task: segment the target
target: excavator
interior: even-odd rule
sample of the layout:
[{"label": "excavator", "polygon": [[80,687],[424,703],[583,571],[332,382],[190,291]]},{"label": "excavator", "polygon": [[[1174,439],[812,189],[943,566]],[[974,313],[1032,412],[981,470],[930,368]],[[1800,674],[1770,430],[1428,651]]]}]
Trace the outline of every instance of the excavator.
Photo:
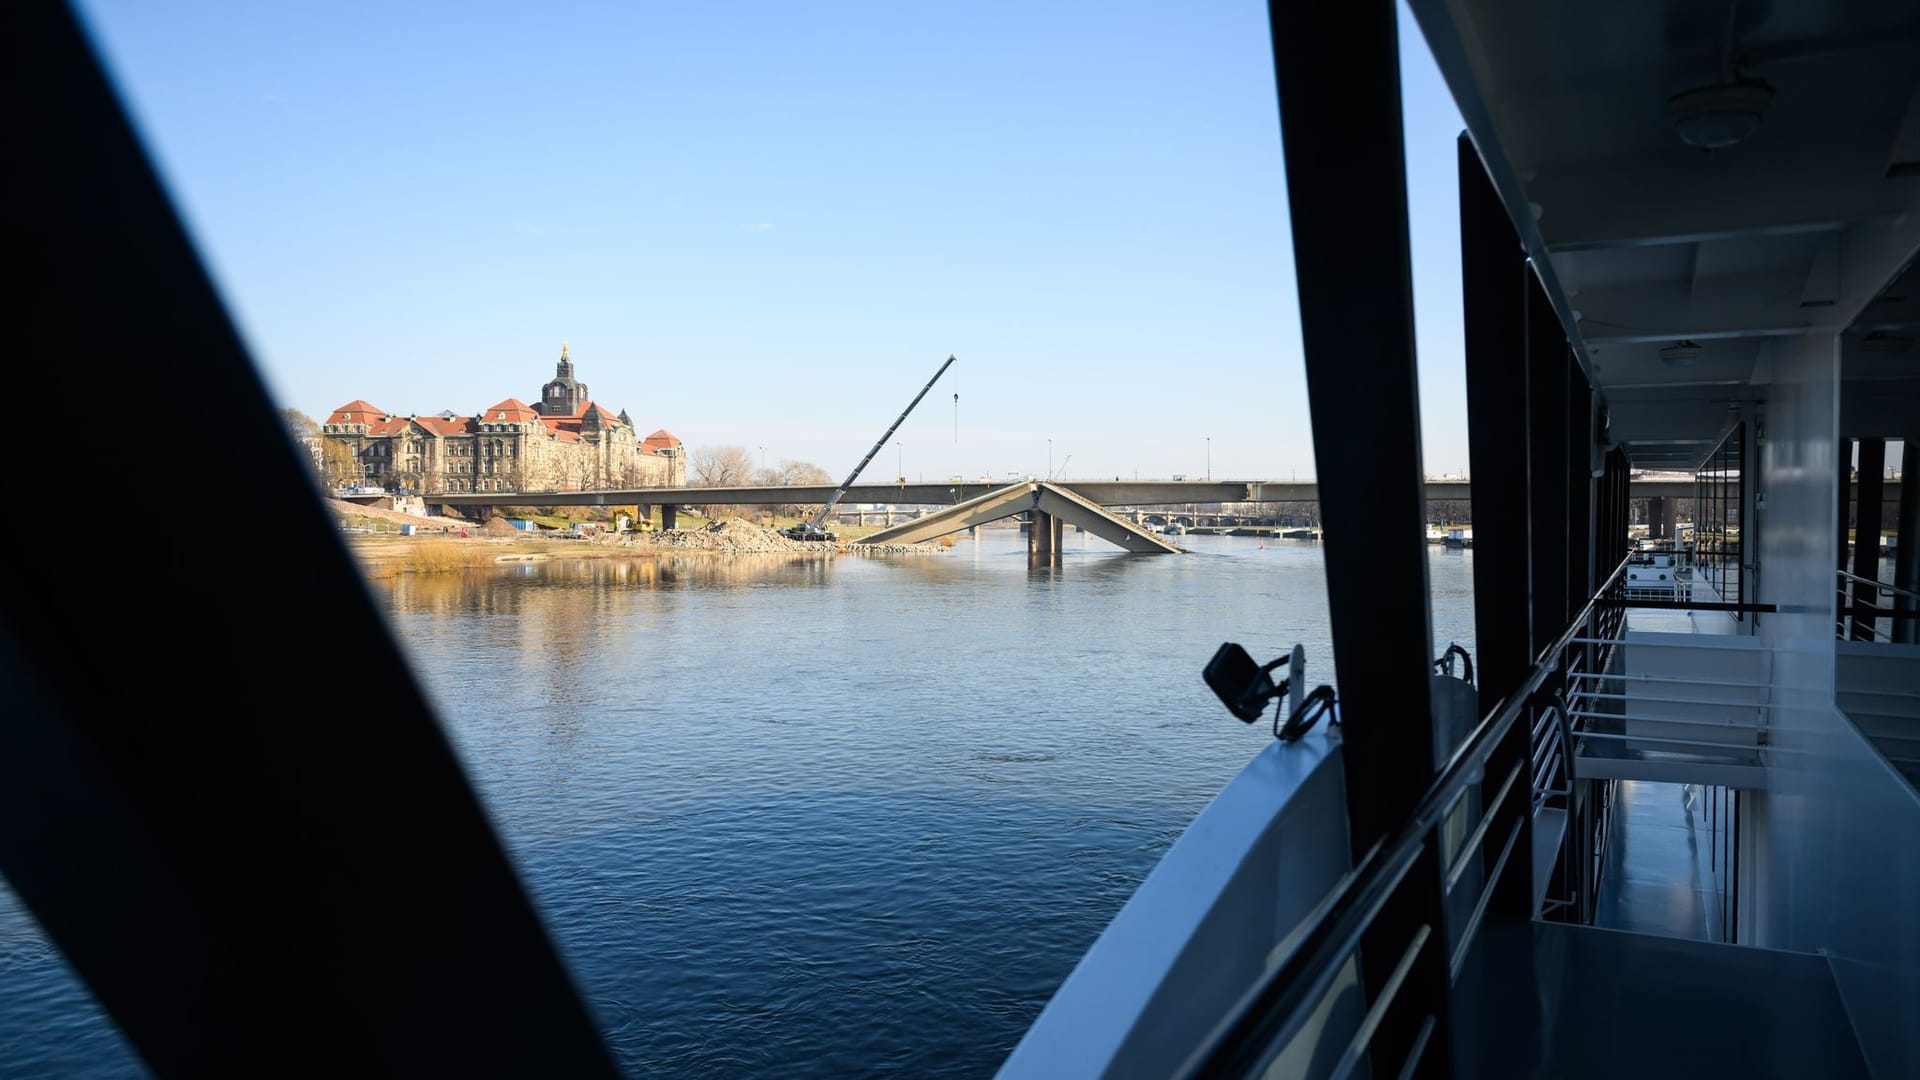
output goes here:
[{"label": "excavator", "polygon": [[815,514],[807,521],[779,531],[781,535],[793,540],[828,542],[837,541],[837,535],[824,527],[824,523],[842,498],[861,473],[932,387],[955,361],[956,357],[950,354],[910,403]]}]

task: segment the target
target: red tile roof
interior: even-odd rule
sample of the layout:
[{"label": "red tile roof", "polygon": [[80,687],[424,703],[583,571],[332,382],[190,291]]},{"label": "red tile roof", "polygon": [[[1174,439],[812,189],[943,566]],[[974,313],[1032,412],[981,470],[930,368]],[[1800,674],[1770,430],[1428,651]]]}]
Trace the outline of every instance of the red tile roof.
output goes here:
[{"label": "red tile roof", "polygon": [[464,417],[446,417],[434,416],[416,418],[417,423],[435,433],[441,435],[463,434],[474,430],[474,418]]},{"label": "red tile roof", "polygon": [[[365,424],[369,436],[393,436],[406,430],[411,424],[438,435],[454,435],[476,432],[481,422],[539,422],[561,442],[580,442],[582,422],[589,413],[594,414],[597,423],[607,426],[623,425],[618,415],[591,401],[586,403],[579,414],[568,417],[542,415],[518,399],[508,398],[471,417],[449,417],[437,415],[405,417],[388,414],[368,402],[358,399],[336,409],[326,420],[326,424]],[[682,446],[679,439],[663,429],[650,436],[642,443],[643,449],[651,451]]]},{"label": "red tile roof", "polygon": [[363,400],[357,399],[334,410],[324,423],[329,424],[349,424],[374,423],[387,415],[384,411]]},{"label": "red tile roof", "polygon": [[509,398],[487,408],[479,419],[491,422],[524,422],[541,418],[539,414],[517,399]]},{"label": "red tile roof", "polygon": [[578,442],[580,425],[576,417],[542,416],[538,418],[548,431],[564,442]]}]

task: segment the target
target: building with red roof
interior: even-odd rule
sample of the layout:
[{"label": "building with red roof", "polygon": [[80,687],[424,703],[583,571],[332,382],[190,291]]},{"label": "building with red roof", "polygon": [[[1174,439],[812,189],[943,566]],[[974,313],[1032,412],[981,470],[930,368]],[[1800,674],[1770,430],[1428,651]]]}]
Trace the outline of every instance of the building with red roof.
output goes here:
[{"label": "building with red roof", "polygon": [[531,406],[511,396],[465,417],[450,411],[432,415],[393,415],[360,398],[336,408],[321,425],[321,468],[328,482],[335,487],[374,485],[417,492],[569,491],[686,485],[685,446],[663,428],[641,440],[627,411],[613,413],[589,398],[587,385],[578,379],[564,342],[554,378],[542,386],[539,401]]}]

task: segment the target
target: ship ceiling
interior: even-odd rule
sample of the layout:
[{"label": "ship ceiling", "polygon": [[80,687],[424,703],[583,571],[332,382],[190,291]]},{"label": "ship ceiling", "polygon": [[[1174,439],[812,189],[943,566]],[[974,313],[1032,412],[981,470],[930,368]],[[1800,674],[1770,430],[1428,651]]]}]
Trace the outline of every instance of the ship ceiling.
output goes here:
[{"label": "ship ceiling", "polygon": [[1920,326],[1920,261],[1914,262],[1870,303],[1843,336],[1840,396],[1842,435],[1849,438],[1875,437],[1901,439],[1913,436],[1920,416]]},{"label": "ship ceiling", "polygon": [[[1591,377],[1606,397],[1616,436],[1640,465],[1690,466],[1712,448],[1733,402],[1755,395],[1749,385],[1770,341],[1838,331],[1861,317],[1913,250],[1920,213],[1920,7],[1910,0],[1532,5],[1476,0],[1412,0],[1412,7],[1509,210],[1536,258],[1545,260]],[[1705,151],[1682,141],[1666,110],[1673,94],[1730,79],[1764,80],[1774,91],[1765,116],[1747,139]],[[1669,348],[1683,341],[1699,347],[1690,357]]]}]

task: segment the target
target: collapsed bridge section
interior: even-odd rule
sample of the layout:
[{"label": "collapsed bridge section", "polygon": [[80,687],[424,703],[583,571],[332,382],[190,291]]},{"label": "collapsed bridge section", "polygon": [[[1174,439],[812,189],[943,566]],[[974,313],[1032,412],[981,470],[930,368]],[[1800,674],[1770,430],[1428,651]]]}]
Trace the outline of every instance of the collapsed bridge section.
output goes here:
[{"label": "collapsed bridge section", "polygon": [[1048,556],[1059,549],[1062,526],[1068,523],[1133,553],[1150,554],[1180,553],[1181,548],[1071,491],[1042,480],[1014,483],[953,505],[932,514],[869,535],[857,543],[868,544],[927,542],[945,534],[1030,512],[1029,553]]}]

